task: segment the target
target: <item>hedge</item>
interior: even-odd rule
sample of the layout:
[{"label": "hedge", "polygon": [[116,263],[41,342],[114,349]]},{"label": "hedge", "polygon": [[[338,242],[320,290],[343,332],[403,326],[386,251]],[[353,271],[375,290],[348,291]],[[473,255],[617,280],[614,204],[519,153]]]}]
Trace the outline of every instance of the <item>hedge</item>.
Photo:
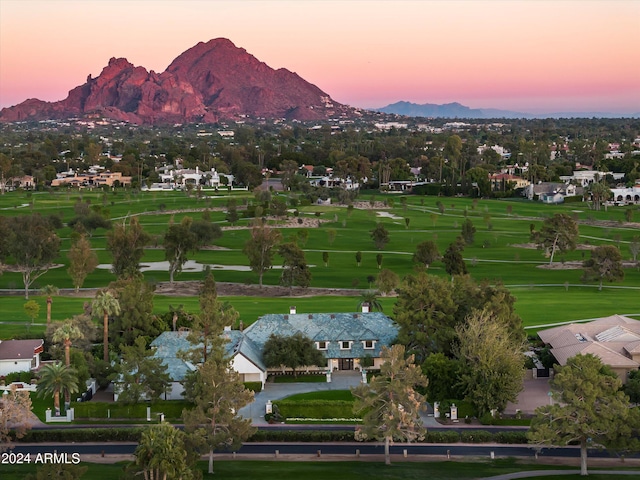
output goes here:
[{"label": "hedge", "polygon": [[244,385],[247,390],[254,391],[252,392],[258,393],[262,391],[262,383],[260,382],[244,382]]},{"label": "hedge", "polygon": [[[138,442],[142,432],[148,427],[133,427],[129,428],[92,428],[70,429],[35,430],[28,431],[24,437],[16,441],[32,443],[55,442],[69,443],[76,442]],[[469,443],[477,443],[492,442],[506,444],[527,444],[526,431],[505,431],[493,433],[481,430],[456,432],[452,430],[434,431],[429,430],[423,442],[428,443],[453,444],[461,441]],[[258,430],[246,442],[354,442],[354,430],[334,431],[303,430]]]},{"label": "hedge", "polygon": [[493,436],[491,432],[484,430],[463,430],[460,434],[460,440],[464,443],[485,443],[489,442],[493,440]]},{"label": "hedge", "polygon": [[322,419],[345,418],[361,418],[353,412],[354,403],[349,401],[339,400],[309,400],[299,401],[282,399],[274,402],[277,406],[281,415],[285,418],[309,418]]},{"label": "hedge", "polygon": [[[115,419],[146,419],[147,415],[147,404],[143,403],[130,405],[122,405],[117,403],[101,402],[83,402],[74,404],[75,419],[104,419],[108,418]],[[183,409],[193,407],[189,402],[178,400],[171,401],[159,401],[150,403],[152,418],[154,418],[160,413],[164,413],[166,418],[181,418]]]},{"label": "hedge", "polygon": [[138,442],[145,427],[133,427],[129,428],[92,428],[70,429],[34,430],[30,430],[18,441],[30,443],[53,442],[71,443],[72,442]]}]

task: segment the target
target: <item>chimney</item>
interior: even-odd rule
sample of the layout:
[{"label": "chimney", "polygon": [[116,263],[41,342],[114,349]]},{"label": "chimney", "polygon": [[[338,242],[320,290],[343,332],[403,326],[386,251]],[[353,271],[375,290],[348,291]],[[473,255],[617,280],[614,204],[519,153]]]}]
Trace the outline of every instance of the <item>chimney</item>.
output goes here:
[{"label": "chimney", "polygon": [[290,314],[294,314],[298,313],[296,311],[296,306],[290,306],[289,312]]},{"label": "chimney", "polygon": [[196,174],[199,174],[199,166],[196,166]]},{"label": "chimney", "polygon": [[362,304],[362,313],[369,313],[370,311],[370,307],[369,303],[366,302]]}]

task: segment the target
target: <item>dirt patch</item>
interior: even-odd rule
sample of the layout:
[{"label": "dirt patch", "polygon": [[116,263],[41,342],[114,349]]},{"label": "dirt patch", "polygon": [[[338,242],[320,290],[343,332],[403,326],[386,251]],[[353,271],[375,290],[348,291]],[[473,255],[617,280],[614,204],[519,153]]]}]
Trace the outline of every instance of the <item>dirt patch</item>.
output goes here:
[{"label": "dirt patch", "polygon": [[[216,282],[216,286],[218,295],[225,296],[247,296],[270,297],[302,297],[325,296],[361,296],[362,290],[355,289],[307,288],[295,288],[291,289],[287,287],[268,285],[250,285],[238,283],[222,282]],[[167,282],[157,284],[155,294],[170,296],[198,296],[201,285],[200,281],[184,281],[171,284]]]},{"label": "dirt patch", "polygon": [[[533,243],[523,243],[519,244],[510,244],[509,246],[517,248],[530,249],[538,249],[537,245]],[[576,246],[576,250],[583,250],[588,251],[592,250],[596,248],[596,246],[592,245],[583,244],[579,244]]]}]

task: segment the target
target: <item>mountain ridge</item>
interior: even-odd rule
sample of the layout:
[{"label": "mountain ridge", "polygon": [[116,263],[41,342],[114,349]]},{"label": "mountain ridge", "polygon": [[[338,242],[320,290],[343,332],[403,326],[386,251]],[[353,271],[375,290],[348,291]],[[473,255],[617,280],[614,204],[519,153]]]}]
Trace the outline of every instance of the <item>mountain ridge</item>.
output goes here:
[{"label": "mountain ridge", "polygon": [[225,119],[231,120],[247,117],[284,118],[290,120],[321,120],[336,116],[353,114],[354,109],[336,102],[327,94],[295,73],[283,68],[275,70],[226,38],[219,38],[204,42],[200,42],[177,56],[161,74],[132,64],[125,58],[112,57],[97,77],[88,76],[85,83],[70,90],[66,99],[55,102],[46,102],[36,99],[29,99],[17,105],[0,110],[0,122],[65,119],[76,116],[97,114],[109,118],[139,124],[200,122],[212,123]]},{"label": "mountain ridge", "polygon": [[640,112],[631,114],[621,114],[602,112],[561,112],[540,114],[536,114],[489,108],[481,108],[473,109],[456,102],[444,104],[433,104],[429,103],[421,104],[405,101],[399,101],[383,107],[372,110],[390,114],[394,114],[412,117],[418,117],[486,119],[497,119],[501,118],[510,119],[522,118],[527,119],[556,118],[640,118]]}]

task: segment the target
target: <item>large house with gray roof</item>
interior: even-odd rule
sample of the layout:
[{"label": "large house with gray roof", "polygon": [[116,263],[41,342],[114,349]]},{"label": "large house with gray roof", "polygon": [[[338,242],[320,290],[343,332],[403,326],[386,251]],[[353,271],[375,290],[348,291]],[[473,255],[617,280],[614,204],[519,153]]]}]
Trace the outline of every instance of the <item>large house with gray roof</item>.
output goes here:
[{"label": "large house with gray roof", "polygon": [[[398,327],[390,318],[379,312],[370,312],[365,308],[363,312],[353,313],[328,313],[298,314],[292,306],[289,314],[270,314],[262,316],[253,324],[243,331],[225,329],[224,334],[227,340],[226,353],[231,359],[231,367],[238,372],[244,382],[259,382],[264,386],[268,373],[283,372],[287,368],[268,369],[264,363],[262,353],[265,344],[271,335],[289,336],[301,332],[314,342],[317,349],[323,352],[326,358],[326,364],[308,367],[309,371],[360,370],[360,359],[369,356],[373,359],[373,368],[379,368],[382,362],[380,357],[382,347],[391,345],[398,333]],[[172,380],[172,388],[166,399],[181,399],[184,390],[183,383],[187,374],[196,369],[195,365],[181,358],[181,353],[195,348],[187,339],[188,331],[164,332],[151,343],[156,358],[161,358]]]},{"label": "large house with gray roof", "polygon": [[584,323],[573,323],[539,331],[538,334],[542,341],[552,347],[551,352],[560,365],[565,365],[568,359],[579,354],[591,354],[600,358],[603,364],[608,365],[625,384],[630,371],[640,369],[640,321],[621,315],[613,315]]}]

